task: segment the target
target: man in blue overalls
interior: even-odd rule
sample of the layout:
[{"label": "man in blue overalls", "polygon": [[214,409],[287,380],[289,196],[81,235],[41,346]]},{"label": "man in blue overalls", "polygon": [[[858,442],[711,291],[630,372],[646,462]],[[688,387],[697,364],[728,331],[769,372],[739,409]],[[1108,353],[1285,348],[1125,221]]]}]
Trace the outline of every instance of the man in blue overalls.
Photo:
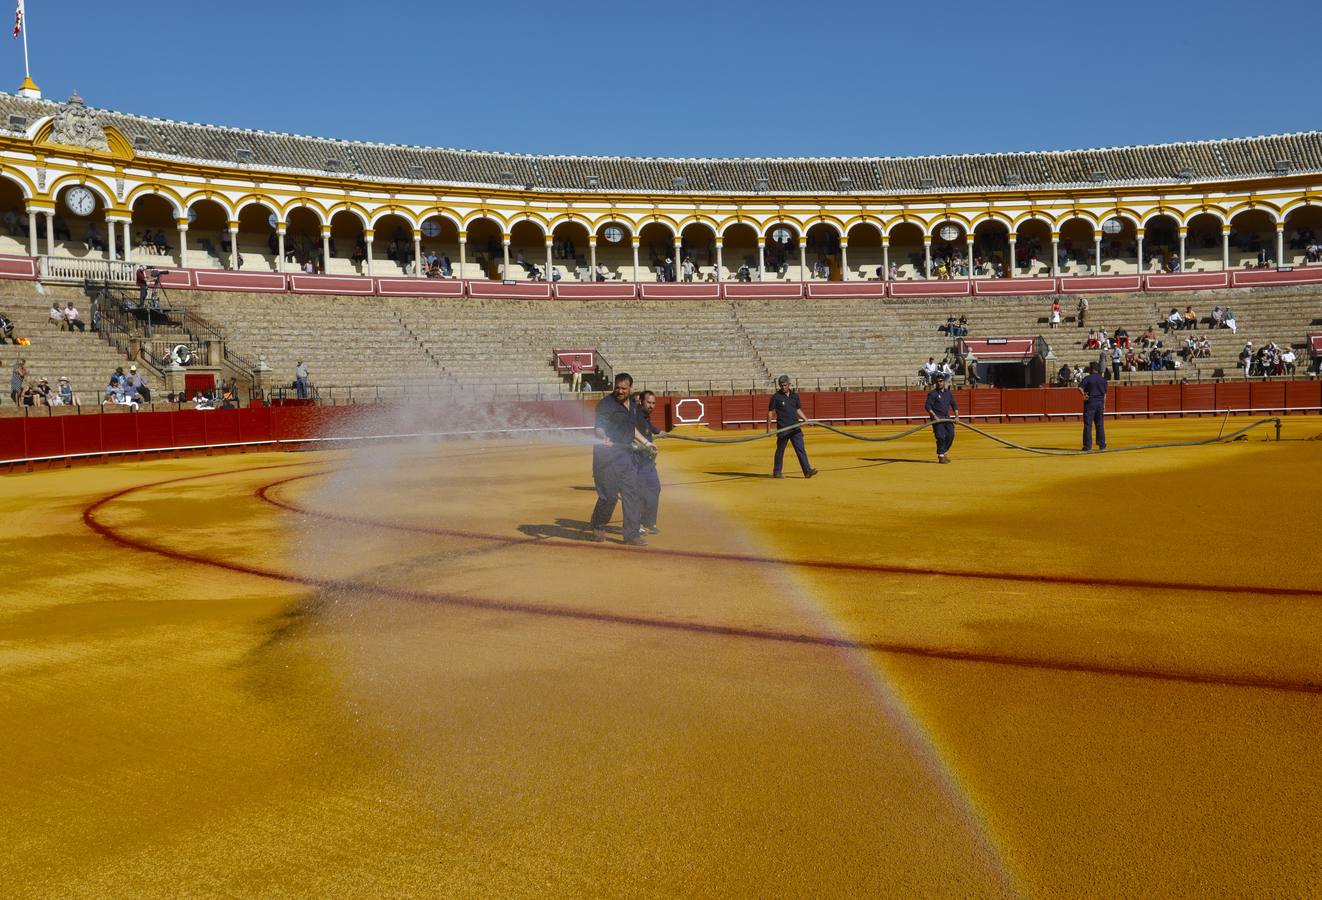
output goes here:
[{"label": "man in blue overalls", "polygon": [[947,454],[954,441],[955,431],[953,422],[939,422],[938,419],[958,419],[958,407],[952,391],[947,388],[944,374],[938,371],[934,377],[935,384],[925,400],[925,410],[934,423],[932,427],[935,439],[938,462],[942,464],[950,463]]},{"label": "man in blue overalls", "polygon": [[800,407],[800,397],[791,389],[791,381],[789,375],[781,375],[778,380],[778,390],[770,399],[768,410],[768,423],[774,422],[777,430],[784,429],[777,436],[773,467],[773,478],[783,478],[783,461],[786,443],[792,444],[805,478],[812,478],[818,471],[811,467],[806,451],[801,428],[793,427],[807,420]]},{"label": "man in blue overalls", "polygon": [[[640,518],[642,530],[650,534],[658,534],[657,519],[661,486],[654,453],[646,444],[640,445],[635,444],[634,453],[640,499]],[[654,440],[657,430],[652,423],[651,415],[656,405],[656,396],[652,391],[646,390],[639,393],[636,406],[636,431],[654,447]]]},{"label": "man in blue overalls", "polygon": [[606,525],[613,516],[617,499],[623,504],[623,534],[625,544],[646,546],[640,534],[640,501],[637,483],[637,473],[632,448],[635,441],[646,444],[651,442],[637,434],[635,412],[631,401],[632,379],[626,372],[615,376],[613,392],[599,402],[596,409],[595,434],[598,441],[593,454],[593,471],[598,497],[591,519],[592,540],[603,541]]},{"label": "man in blue overalls", "polygon": [[1079,389],[1084,396],[1083,425],[1083,451],[1091,451],[1093,444],[1093,428],[1095,423],[1098,449],[1103,451],[1107,448],[1104,425],[1105,399],[1107,391],[1107,380],[1099,375],[1097,362],[1089,364],[1089,373],[1080,382]]}]

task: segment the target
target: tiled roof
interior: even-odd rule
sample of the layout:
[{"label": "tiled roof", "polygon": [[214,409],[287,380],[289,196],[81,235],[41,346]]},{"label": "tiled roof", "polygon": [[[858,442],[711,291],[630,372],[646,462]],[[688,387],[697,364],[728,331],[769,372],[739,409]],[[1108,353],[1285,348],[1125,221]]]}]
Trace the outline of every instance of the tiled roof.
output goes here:
[{"label": "tiled roof", "polygon": [[[1280,161],[1289,160],[1290,171],[1322,171],[1322,132],[1101,149],[912,157],[776,159],[772,158],[683,159],[529,155],[357,142],[180,122],[97,109],[101,123],[119,129],[142,155],[190,159],[231,167],[347,174],[373,179],[466,185],[498,185],[557,191],[583,191],[595,176],[597,189],[614,192],[790,193],[936,193],[975,189],[1059,187],[1082,184],[1134,184],[1208,180],[1274,174]],[[29,123],[57,112],[61,104],[0,93],[0,132],[9,127],[9,116],[24,116]]]}]

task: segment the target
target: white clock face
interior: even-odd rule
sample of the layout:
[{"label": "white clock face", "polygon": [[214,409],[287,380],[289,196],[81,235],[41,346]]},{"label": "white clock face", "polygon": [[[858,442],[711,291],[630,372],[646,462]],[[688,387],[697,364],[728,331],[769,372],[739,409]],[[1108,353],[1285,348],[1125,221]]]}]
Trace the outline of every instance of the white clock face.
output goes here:
[{"label": "white clock face", "polygon": [[420,228],[424,236],[431,238],[437,237],[441,231],[441,224],[437,219],[433,218],[424,222]]},{"label": "white clock face", "polygon": [[94,212],[96,204],[95,197],[91,191],[82,186],[70,189],[65,196],[65,203],[70,211],[79,216],[88,216]]},{"label": "white clock face", "polygon": [[949,242],[954,241],[958,238],[960,233],[958,227],[951,225],[947,225],[939,230],[939,236],[944,240]]}]

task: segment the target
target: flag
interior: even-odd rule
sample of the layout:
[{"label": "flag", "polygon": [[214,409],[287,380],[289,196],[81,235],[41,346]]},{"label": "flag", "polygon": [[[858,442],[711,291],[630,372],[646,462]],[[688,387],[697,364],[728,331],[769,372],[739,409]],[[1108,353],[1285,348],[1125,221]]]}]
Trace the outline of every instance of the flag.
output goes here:
[{"label": "flag", "polygon": [[13,31],[13,38],[18,39],[22,30],[24,14],[24,4],[23,0],[17,0],[16,10]]}]

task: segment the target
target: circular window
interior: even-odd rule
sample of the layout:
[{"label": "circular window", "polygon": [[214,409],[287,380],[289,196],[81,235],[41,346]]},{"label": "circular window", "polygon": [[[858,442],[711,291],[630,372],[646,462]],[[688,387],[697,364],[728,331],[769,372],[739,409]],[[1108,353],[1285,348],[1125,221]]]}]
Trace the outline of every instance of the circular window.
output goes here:
[{"label": "circular window", "polygon": [[190,206],[187,211],[187,217],[190,225],[196,222],[197,216],[197,211]]},{"label": "circular window", "polygon": [[625,232],[622,227],[615,225],[609,225],[603,230],[602,234],[608,242],[614,243],[618,243],[624,240],[625,236]]},{"label": "circular window", "polygon": [[268,218],[268,223],[271,229],[276,229],[277,227],[278,219],[275,213],[271,213]]},{"label": "circular window", "polygon": [[1107,234],[1117,234],[1123,230],[1123,221],[1115,216],[1103,222],[1101,227],[1103,232]]},{"label": "circular window", "polygon": [[429,238],[435,238],[441,233],[441,224],[438,219],[432,218],[427,220],[422,224],[421,229],[423,235]]},{"label": "circular window", "polygon": [[960,230],[952,224],[947,224],[940,229],[938,233],[940,238],[945,241],[954,241],[960,236]]},{"label": "circular window", "polygon": [[793,233],[786,227],[781,226],[772,230],[771,237],[774,242],[781,244],[789,244],[793,238]]}]

